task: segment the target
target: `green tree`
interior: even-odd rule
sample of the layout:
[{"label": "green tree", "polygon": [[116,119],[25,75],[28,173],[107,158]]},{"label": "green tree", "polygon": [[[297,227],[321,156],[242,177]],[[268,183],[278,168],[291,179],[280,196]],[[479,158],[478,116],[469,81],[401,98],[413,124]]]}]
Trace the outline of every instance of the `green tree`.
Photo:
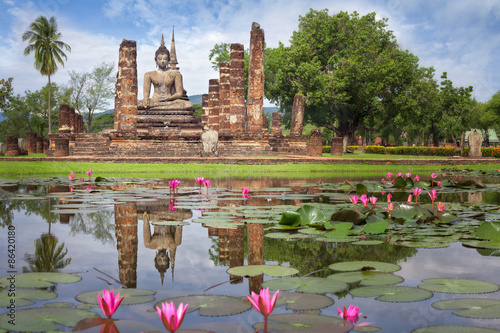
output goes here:
[{"label": "green tree", "polygon": [[102,62],[94,67],[90,73],[77,73],[74,71],[70,71],[70,81],[68,85],[71,92],[70,99],[70,104],[81,114],[86,118],[87,124],[87,132],[91,133],[93,117],[96,110],[100,110],[105,111],[109,104],[109,100],[114,96],[114,87],[115,77],[113,73],[114,66],[114,62]]},{"label": "green tree", "polygon": [[0,82],[0,112],[2,112],[7,108],[8,108],[10,97],[11,99],[13,90],[12,85],[13,78],[9,78],[7,79],[1,79]]},{"label": "green tree", "polygon": [[51,86],[51,77],[58,69],[57,63],[64,66],[63,58],[68,59],[62,48],[71,51],[70,46],[60,40],[61,34],[58,30],[56,19],[52,16],[49,20],[45,16],[41,16],[29,25],[29,30],[24,32],[22,37],[23,41],[28,41],[29,45],[24,50],[24,55],[26,56],[33,52],[35,60],[34,67],[43,75],[48,75],[49,98],[48,103],[48,133],[51,133],[51,94],[50,90]]},{"label": "green tree", "polygon": [[490,108],[489,108],[487,103],[482,103],[478,102],[474,99],[471,106],[470,129],[480,129],[485,138],[486,145],[489,146],[490,144],[489,130],[497,127],[499,122],[498,115]]}]

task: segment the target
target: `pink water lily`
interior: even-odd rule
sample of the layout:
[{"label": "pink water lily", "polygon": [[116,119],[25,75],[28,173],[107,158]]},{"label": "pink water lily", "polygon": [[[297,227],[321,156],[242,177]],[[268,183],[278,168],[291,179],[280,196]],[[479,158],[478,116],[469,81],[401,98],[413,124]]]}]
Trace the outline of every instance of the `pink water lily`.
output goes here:
[{"label": "pink water lily", "polygon": [[164,326],[168,331],[172,333],[179,329],[181,325],[185,315],[188,305],[187,303],[184,307],[183,303],[180,303],[178,308],[175,307],[174,302],[168,303],[170,302],[165,302],[161,304],[162,308],[156,306],[157,311]]},{"label": "pink water lily", "polygon": [[407,203],[411,203],[412,201],[412,196],[410,193],[407,200]]},{"label": "pink water lily", "polygon": [[387,208],[390,216],[392,212],[392,211],[394,208],[394,204],[390,202],[389,204],[388,202],[388,206]]},{"label": "pink water lily", "polygon": [[414,181],[419,181],[420,179],[420,178],[418,175],[414,177]]},{"label": "pink water lily", "polygon": [[391,201],[392,195],[393,194],[389,193],[387,195],[387,202],[390,203]]},{"label": "pink water lily", "polygon": [[92,170],[90,167],[89,169],[86,173],[88,176],[90,181],[91,173],[92,175]]},{"label": "pink water lily", "polygon": [[431,173],[431,179],[435,179],[437,176],[435,173]]},{"label": "pink water lily", "polygon": [[71,171],[69,176],[69,180],[72,181],[73,181],[73,179],[77,176],[72,172],[74,171]]},{"label": "pink water lily", "polygon": [[357,204],[359,200],[359,197],[357,196],[353,196],[349,199],[355,206],[355,209],[357,213]]},{"label": "pink water lily", "polygon": [[195,180],[199,186],[199,192],[201,195],[201,189],[203,184],[205,180],[205,178],[203,177],[196,177]]},{"label": "pink water lily", "polygon": [[418,188],[417,186],[416,188],[414,188],[412,189],[413,193],[413,195],[415,196],[416,204],[418,201],[418,196],[420,196],[423,190]]},{"label": "pink water lily", "polygon": [[245,188],[242,188],[242,198],[249,198],[249,189]]},{"label": "pink water lily", "polygon": [[431,199],[432,203],[432,210],[434,206],[434,202],[437,197],[440,193],[437,193],[435,189],[434,189],[429,192],[428,193]]},{"label": "pink water lily", "polygon": [[373,205],[375,205],[378,199],[377,197],[373,197],[373,196],[369,198],[370,203]]},{"label": "pink water lily", "polygon": [[122,301],[124,297],[120,297],[120,292],[116,295],[114,295],[114,290],[103,290],[102,295],[102,299],[99,294],[97,294],[97,298],[100,306],[104,314],[109,318],[113,315],[119,306]]},{"label": "pink water lily", "polygon": [[437,186],[441,186],[442,184],[442,182],[440,181],[438,181]]},{"label": "pink water lily", "polygon": [[402,173],[397,173],[396,177],[402,177]]},{"label": "pink water lily", "polygon": [[269,288],[265,288],[260,290],[259,295],[252,291],[251,293],[251,297],[247,295],[246,297],[256,310],[257,309],[264,317],[264,328],[263,332],[266,333],[267,331],[267,321],[268,317],[272,312],[274,308],[279,294],[279,290],[277,290],[271,298],[271,294],[270,296]]},{"label": "pink water lily", "polygon": [[180,180],[173,180],[169,181],[170,194],[171,192],[171,195],[173,191],[174,195],[178,190],[177,187],[179,186],[180,182]]},{"label": "pink water lily", "polygon": [[355,324],[359,319],[359,317],[362,313],[359,312],[359,308],[355,306],[351,305],[350,305],[348,309],[344,306],[344,310],[343,312],[341,308],[338,308],[338,313],[344,320],[348,320],[350,323]]},{"label": "pink water lily", "polygon": [[360,196],[359,199],[361,201],[365,208],[366,207],[367,207],[369,200],[366,194],[364,194]]},{"label": "pink water lily", "polygon": [[441,212],[445,210],[446,210],[445,206],[442,202],[438,202],[437,207],[438,211]]},{"label": "pink water lily", "polygon": [[387,176],[390,180],[392,178],[392,174],[393,173],[389,172],[388,171]]},{"label": "pink water lily", "polygon": [[383,179],[382,177],[381,181],[384,185],[386,181],[384,178]]},{"label": "pink water lily", "polygon": [[409,178],[411,177],[411,173],[406,173],[406,177]]}]

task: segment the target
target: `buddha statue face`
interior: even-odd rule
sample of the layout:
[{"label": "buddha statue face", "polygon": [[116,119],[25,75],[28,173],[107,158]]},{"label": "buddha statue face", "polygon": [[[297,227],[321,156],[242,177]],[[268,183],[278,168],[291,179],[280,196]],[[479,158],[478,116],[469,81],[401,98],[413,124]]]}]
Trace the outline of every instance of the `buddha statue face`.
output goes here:
[{"label": "buddha statue face", "polygon": [[159,54],[156,58],[156,62],[157,66],[161,69],[165,69],[167,66],[169,62],[169,58],[168,54],[162,53],[163,54]]}]

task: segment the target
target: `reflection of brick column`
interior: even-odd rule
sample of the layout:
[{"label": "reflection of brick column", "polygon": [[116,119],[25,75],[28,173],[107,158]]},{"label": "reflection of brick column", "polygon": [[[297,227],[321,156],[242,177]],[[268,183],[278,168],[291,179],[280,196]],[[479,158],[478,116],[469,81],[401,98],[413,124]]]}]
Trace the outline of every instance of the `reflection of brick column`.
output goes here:
[{"label": "reflection of brick column", "polygon": [[322,130],[318,128],[311,130],[311,134],[309,142],[309,156],[316,157],[321,157],[322,155]]},{"label": "reflection of brick column", "polygon": [[137,209],[135,204],[128,203],[126,204],[115,205],[115,232],[117,244],[118,255],[119,277],[120,281],[128,288],[136,288],[137,282],[137,261],[138,241],[137,226],[138,222],[137,217]]},{"label": "reflection of brick column", "polygon": [[272,115],[271,134],[275,136],[278,135],[282,135],[282,117],[280,112],[274,112]]},{"label": "reflection of brick column", "polygon": [[[264,254],[263,250],[264,244],[264,230],[262,224],[247,224],[247,245],[248,261],[248,265],[262,265],[264,261]],[[251,278],[249,278],[249,292],[253,291],[258,293],[261,287],[263,280],[263,275],[259,275]]]},{"label": "reflection of brick column", "polygon": [[239,131],[243,131],[245,128],[245,90],[244,53],[244,46],[241,44],[231,44],[230,59],[230,117],[229,115],[230,128],[232,132]]},{"label": "reflection of brick column", "polygon": [[219,79],[210,79],[209,82],[209,88],[208,109],[209,113],[208,114],[208,128],[219,132]]},{"label": "reflection of brick column", "polygon": [[208,129],[208,117],[209,113],[208,104],[208,94],[203,94],[202,97],[202,114],[201,118],[202,124],[204,130]]},{"label": "reflection of brick column", "polygon": [[230,69],[230,64],[226,61],[222,61],[220,64],[220,71],[219,106],[219,128],[221,132],[229,133],[230,129],[229,119],[230,113],[230,85],[229,81]]},{"label": "reflection of brick column", "polygon": [[20,155],[20,151],[18,143],[18,139],[17,137],[12,135],[8,135],[6,138],[6,146],[7,144],[6,156],[16,156]]},{"label": "reflection of brick column", "polygon": [[250,48],[248,76],[247,110],[247,132],[258,133],[263,132],[263,108],[264,86],[264,30],[260,28],[260,24],[253,22],[252,27],[250,41]]},{"label": "reflection of brick column", "polygon": [[70,117],[71,117],[69,106],[68,104],[60,104],[59,109],[59,133],[71,133],[71,121]]},{"label": "reflection of brick column", "polygon": [[303,125],[304,112],[305,102],[305,97],[302,95],[295,95],[293,103],[292,112],[291,125],[291,129],[290,134],[293,135],[302,135]]},{"label": "reflection of brick column", "polygon": [[230,241],[229,234],[229,229],[227,228],[219,228],[218,233],[219,241],[218,239],[219,251],[219,257],[220,263],[224,264],[225,266],[228,262],[229,258],[229,245]]},{"label": "reflection of brick column", "polygon": [[136,131],[137,117],[137,102],[138,85],[137,81],[136,46],[136,41],[123,40],[120,46],[119,53],[119,58],[117,80],[115,90],[115,108],[114,127],[115,131]]},{"label": "reflection of brick column", "polygon": [[26,133],[27,145],[27,149],[29,154],[37,153],[36,152],[36,133],[34,132],[28,132]]},{"label": "reflection of brick column", "polygon": [[[238,226],[235,228],[229,229],[229,267],[235,267],[244,265],[244,226]],[[230,275],[230,279],[231,283],[240,283],[243,281],[243,277],[235,276]]]}]

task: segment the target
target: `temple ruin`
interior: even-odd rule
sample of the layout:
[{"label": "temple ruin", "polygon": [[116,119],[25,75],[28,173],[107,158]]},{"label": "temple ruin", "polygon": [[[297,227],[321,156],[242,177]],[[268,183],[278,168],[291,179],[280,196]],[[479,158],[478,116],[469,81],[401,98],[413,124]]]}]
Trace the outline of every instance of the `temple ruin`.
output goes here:
[{"label": "temple ruin", "polygon": [[[302,135],[302,128],[305,100],[303,96],[297,96],[294,102],[290,135],[283,135],[280,112],[272,113],[271,128],[263,113],[264,87],[264,31],[257,23],[253,23],[250,38],[250,57],[246,106],[245,96],[244,45],[231,43],[230,62],[221,62],[219,78],[210,80],[207,93],[202,97],[202,117],[194,116],[194,109],[184,90],[176,53],[173,30],[170,52],[166,47],[162,36],[161,45],[154,55],[158,70],[144,73],[143,101],[138,99],[137,47],[135,41],[123,40],[120,46],[117,79],[115,91],[114,129],[106,129],[101,133],[83,133],[83,118],[66,105],[60,105],[59,133],[49,134],[50,143],[46,156],[73,156],[118,157],[122,156],[139,157],[143,156],[158,157],[243,156],[273,156],[302,155],[321,156],[321,131],[310,137]],[[151,85],[154,89],[151,97]]]}]

